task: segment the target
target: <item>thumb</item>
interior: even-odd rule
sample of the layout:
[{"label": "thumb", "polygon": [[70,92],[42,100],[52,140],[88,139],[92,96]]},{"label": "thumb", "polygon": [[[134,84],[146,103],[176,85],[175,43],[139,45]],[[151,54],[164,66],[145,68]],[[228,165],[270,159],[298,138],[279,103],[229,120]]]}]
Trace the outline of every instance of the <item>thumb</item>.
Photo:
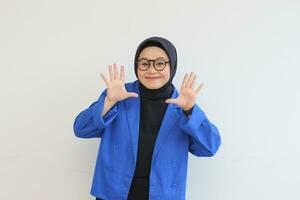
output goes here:
[{"label": "thumb", "polygon": [[169,103],[176,103],[178,101],[175,99],[168,99],[164,102]]},{"label": "thumb", "polygon": [[127,97],[138,97],[138,94],[133,92],[129,92],[128,94],[127,92]]}]

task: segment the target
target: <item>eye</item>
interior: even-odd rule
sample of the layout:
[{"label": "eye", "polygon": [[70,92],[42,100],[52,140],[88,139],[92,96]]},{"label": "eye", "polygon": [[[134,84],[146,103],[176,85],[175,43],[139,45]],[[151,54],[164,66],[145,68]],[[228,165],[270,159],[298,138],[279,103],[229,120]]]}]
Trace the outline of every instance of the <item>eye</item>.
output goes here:
[{"label": "eye", "polygon": [[156,66],[161,67],[165,65],[165,61],[161,60],[156,60],[156,63],[155,61]]},{"label": "eye", "polygon": [[159,62],[158,60],[157,65],[162,66],[160,65],[164,65],[164,62],[160,61]]},{"label": "eye", "polygon": [[148,61],[144,59],[143,59],[139,61],[138,64],[138,65],[143,66],[148,66]]},{"label": "eye", "polygon": [[142,62],[141,65],[144,66],[148,66],[148,63],[146,62]]}]

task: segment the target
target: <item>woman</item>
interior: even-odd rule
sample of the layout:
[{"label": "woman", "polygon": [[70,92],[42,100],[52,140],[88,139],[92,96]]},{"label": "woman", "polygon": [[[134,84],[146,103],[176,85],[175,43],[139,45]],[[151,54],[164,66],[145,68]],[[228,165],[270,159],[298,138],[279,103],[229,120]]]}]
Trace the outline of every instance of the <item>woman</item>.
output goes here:
[{"label": "woman", "polygon": [[96,101],[78,115],[74,122],[74,134],[80,138],[101,138],[94,174],[91,193],[96,199],[115,200],[154,200],[158,199],[167,200],[184,200],[185,196],[188,160],[188,151],[198,157],[213,156],[217,151],[221,143],[221,139],[217,128],[208,119],[196,102],[196,98],[202,87],[203,83],[195,89],[196,74],[185,74],[179,94],[172,82],[177,69],[177,54],[174,45],[166,39],[161,37],[151,37],[146,39],[138,46],[135,57],[135,73],[138,80],[124,84],[124,66],[121,66],[120,74],[116,64],[109,66],[109,78],[100,73],[107,87]]}]

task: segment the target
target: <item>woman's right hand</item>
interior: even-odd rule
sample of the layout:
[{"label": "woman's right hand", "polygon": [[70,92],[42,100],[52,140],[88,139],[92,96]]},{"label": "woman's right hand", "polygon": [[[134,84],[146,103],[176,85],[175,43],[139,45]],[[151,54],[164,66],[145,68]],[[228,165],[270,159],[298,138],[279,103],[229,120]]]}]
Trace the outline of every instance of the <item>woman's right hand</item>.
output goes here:
[{"label": "woman's right hand", "polygon": [[109,74],[110,79],[107,79],[102,72],[100,74],[106,85],[107,89],[107,100],[113,104],[117,102],[125,99],[131,97],[138,97],[138,94],[133,92],[127,92],[126,88],[125,87],[124,78],[125,74],[124,71],[124,67],[125,66],[121,65],[120,75],[117,66],[118,65],[114,63],[112,68],[112,65],[109,65]]}]

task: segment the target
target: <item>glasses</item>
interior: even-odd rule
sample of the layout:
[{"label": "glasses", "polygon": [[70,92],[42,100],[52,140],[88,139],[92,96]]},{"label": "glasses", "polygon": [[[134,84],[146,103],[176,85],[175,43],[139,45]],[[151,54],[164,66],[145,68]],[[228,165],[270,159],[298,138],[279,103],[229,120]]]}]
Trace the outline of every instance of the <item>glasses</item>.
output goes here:
[{"label": "glasses", "polygon": [[139,70],[144,71],[148,70],[150,67],[150,61],[152,61],[154,65],[154,67],[156,71],[160,71],[164,70],[164,67],[165,69],[167,63],[170,63],[170,61],[166,61],[160,58],[158,58],[154,60],[150,60],[143,58],[139,60],[136,63],[138,67]]}]

